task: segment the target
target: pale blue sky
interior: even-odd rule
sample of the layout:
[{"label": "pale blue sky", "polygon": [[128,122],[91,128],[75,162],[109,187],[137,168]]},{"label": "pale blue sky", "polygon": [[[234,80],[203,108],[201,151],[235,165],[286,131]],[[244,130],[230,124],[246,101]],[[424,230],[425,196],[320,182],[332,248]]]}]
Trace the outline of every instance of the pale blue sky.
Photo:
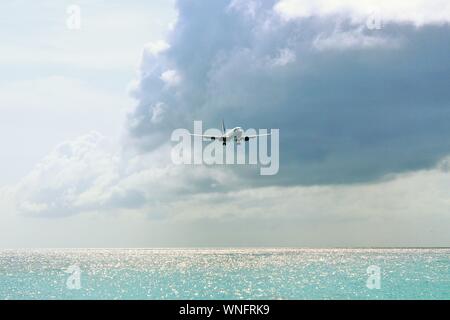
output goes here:
[{"label": "pale blue sky", "polygon": [[1,70],[0,79],[0,106],[2,114],[0,121],[0,136],[2,164],[7,168],[0,176],[0,185],[14,182],[24,175],[58,143],[95,129],[109,136],[117,136],[124,120],[124,110],[132,106],[132,102],[127,96],[127,85],[135,76],[144,45],[164,38],[171,24],[176,19],[172,1],[150,1],[144,5],[142,1],[131,1],[126,3],[119,1],[76,1],[81,9],[81,30],[69,30],[66,26],[67,8],[71,1],[3,1],[0,5]]}]

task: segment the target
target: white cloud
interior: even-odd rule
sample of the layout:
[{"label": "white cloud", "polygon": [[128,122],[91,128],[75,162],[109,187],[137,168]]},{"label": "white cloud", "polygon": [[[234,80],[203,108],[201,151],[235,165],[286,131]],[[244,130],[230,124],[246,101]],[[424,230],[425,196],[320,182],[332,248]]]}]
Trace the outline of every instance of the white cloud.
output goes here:
[{"label": "white cloud", "polygon": [[33,169],[16,187],[16,198],[19,209],[23,212],[39,215],[44,212],[48,215],[67,215],[97,208],[105,201],[106,192],[111,185],[118,177],[118,160],[112,152],[108,152],[107,141],[98,132],[93,132],[61,144],[57,147],[40,162]]},{"label": "white cloud", "polygon": [[450,214],[450,200],[446,192],[450,187],[449,158],[443,160],[435,168],[387,177],[383,180],[372,183],[348,185],[298,186],[277,186],[254,188],[234,188],[243,185],[243,179],[229,172],[206,167],[178,166],[167,164],[167,156],[170,152],[170,145],[165,145],[153,153],[128,156],[111,147],[106,139],[98,133],[93,132],[60,145],[46,157],[12,190],[19,210],[26,215],[61,216],[93,211],[108,214],[125,210],[138,214],[144,211],[151,216],[177,221],[205,219],[273,219],[288,221],[293,219],[311,223],[318,220],[325,224],[351,221],[380,222],[400,224],[412,220],[433,224],[443,219],[448,219]]},{"label": "white cloud", "polygon": [[154,55],[157,55],[161,53],[170,48],[170,45],[166,42],[163,40],[156,40],[158,41],[148,43],[144,46],[144,50],[145,50]]},{"label": "white cloud", "polygon": [[178,70],[171,69],[162,73],[160,79],[169,87],[174,87],[180,84],[181,80],[181,77],[177,71]]},{"label": "white cloud", "polygon": [[337,15],[341,15],[350,17],[354,23],[363,23],[375,12],[379,13],[383,22],[410,23],[419,26],[430,24],[437,24],[450,23],[450,3],[445,0],[416,0],[412,1],[406,0],[399,0],[395,1],[385,0],[338,0],[340,1],[326,0],[307,1],[301,0],[280,0],[274,7],[275,11],[279,13],[286,19],[305,18],[314,16],[323,17]]},{"label": "white cloud", "polygon": [[35,166],[31,172],[14,187],[8,190],[12,193],[19,211],[27,215],[46,216],[64,216],[93,211],[119,211],[125,208],[133,208],[140,210],[143,206],[147,208],[149,212],[154,212],[156,203],[163,202],[166,207],[175,194],[180,198],[204,190],[204,186],[214,184],[221,186],[229,184],[236,179],[233,174],[198,166],[194,168],[190,168],[173,165],[170,161],[170,147],[167,143],[154,152],[147,154],[129,154],[97,132],[92,132],[59,145]]},{"label": "white cloud", "polygon": [[401,42],[399,39],[395,39],[373,35],[367,35],[363,33],[361,28],[348,31],[340,31],[336,30],[330,34],[322,33],[315,38],[313,42],[314,47],[319,50],[326,50],[333,49],[342,50],[359,48],[363,49],[376,47],[393,48],[399,47]]}]

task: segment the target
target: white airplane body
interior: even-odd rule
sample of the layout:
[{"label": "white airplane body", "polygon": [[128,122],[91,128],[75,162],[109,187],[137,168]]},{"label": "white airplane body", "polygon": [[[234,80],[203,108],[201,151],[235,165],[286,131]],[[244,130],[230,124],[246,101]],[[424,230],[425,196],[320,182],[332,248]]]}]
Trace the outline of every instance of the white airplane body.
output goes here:
[{"label": "white airplane body", "polygon": [[228,141],[235,141],[239,145],[242,140],[247,141],[251,140],[249,139],[256,138],[262,136],[267,136],[271,133],[267,134],[253,135],[244,136],[244,130],[240,127],[236,127],[232,129],[226,130],[225,125],[223,120],[222,122],[222,135],[206,135],[190,134],[193,136],[199,136],[206,139],[222,141],[224,146],[225,146]]}]

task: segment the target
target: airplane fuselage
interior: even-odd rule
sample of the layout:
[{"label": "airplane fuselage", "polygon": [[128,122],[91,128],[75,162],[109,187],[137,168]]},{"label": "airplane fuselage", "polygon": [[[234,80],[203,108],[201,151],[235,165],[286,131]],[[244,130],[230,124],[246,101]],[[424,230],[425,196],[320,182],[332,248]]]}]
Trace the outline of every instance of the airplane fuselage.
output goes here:
[{"label": "airplane fuselage", "polygon": [[240,127],[235,127],[235,128],[228,130],[222,137],[221,141],[225,142],[234,140],[234,141],[239,143],[242,139],[243,134],[244,132],[242,128]]}]

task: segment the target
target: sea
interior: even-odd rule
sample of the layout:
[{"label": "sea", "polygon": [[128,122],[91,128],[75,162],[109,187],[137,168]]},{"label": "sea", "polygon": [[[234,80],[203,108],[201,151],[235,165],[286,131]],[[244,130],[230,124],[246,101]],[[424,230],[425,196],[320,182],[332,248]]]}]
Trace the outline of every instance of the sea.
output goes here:
[{"label": "sea", "polygon": [[427,299],[450,299],[450,248],[343,249],[249,248],[232,248],[162,249],[36,249],[0,250],[0,299],[215,299]]}]

